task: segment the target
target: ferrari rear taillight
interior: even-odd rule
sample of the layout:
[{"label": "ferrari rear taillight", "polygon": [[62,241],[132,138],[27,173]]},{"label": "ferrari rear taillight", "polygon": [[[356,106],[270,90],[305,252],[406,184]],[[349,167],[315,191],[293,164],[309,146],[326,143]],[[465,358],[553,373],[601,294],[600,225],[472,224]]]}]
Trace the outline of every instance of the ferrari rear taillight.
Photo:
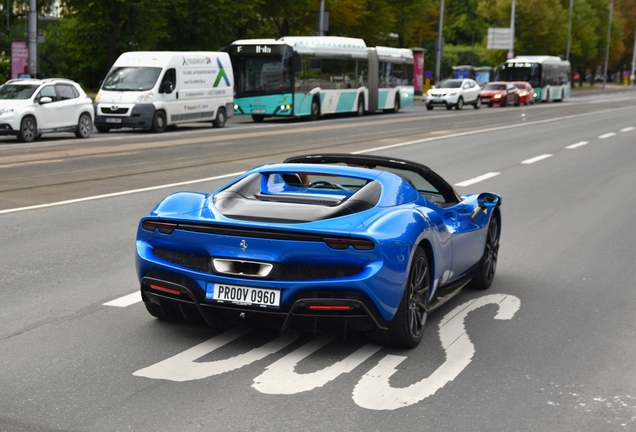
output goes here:
[{"label": "ferrari rear taillight", "polygon": [[361,250],[372,250],[374,247],[374,243],[369,240],[358,239],[340,238],[323,238],[323,240],[330,248],[340,250],[347,250],[351,245],[354,249]]},{"label": "ferrari rear taillight", "polygon": [[158,229],[160,233],[167,234],[171,234],[174,230],[178,224],[173,223],[169,223],[149,220],[142,222],[142,227],[146,230],[150,231],[154,231]]}]

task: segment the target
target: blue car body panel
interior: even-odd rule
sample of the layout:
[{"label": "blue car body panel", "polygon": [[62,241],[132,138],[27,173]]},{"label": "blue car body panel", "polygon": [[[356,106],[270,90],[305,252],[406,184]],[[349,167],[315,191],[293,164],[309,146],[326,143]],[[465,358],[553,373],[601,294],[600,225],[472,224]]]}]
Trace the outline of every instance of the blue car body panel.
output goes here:
[{"label": "blue car body panel", "polygon": [[[189,285],[196,300],[160,293],[176,304],[196,303],[200,311],[202,305],[224,309],[288,314],[296,300],[324,292],[360,298],[379,325],[392,320],[402,300],[412,258],[418,246],[426,248],[431,263],[432,279],[431,300],[443,287],[471,274],[482,257],[488,224],[494,212],[486,210],[475,218],[471,217],[478,206],[477,195],[458,196],[456,201],[438,205],[430,201],[406,179],[395,173],[379,169],[325,164],[285,163],[259,166],[243,174],[209,194],[185,191],[169,195],[139,222],[136,244],[136,266],[144,297],[151,289],[143,288],[144,279],[152,275],[153,280],[168,275],[171,283]],[[206,298],[214,284],[280,290],[280,307],[267,309],[262,306],[208,302]],[[324,178],[346,178],[364,185],[359,190],[315,188],[286,182],[283,177],[307,174]],[[275,276],[262,277],[243,273],[221,273],[211,262],[215,259],[243,265],[274,265]],[[362,250],[350,245],[343,249],[336,249],[329,243],[332,236],[342,242],[351,239],[365,243]],[[369,184],[368,203],[357,210],[356,199]],[[347,213],[337,213],[344,204],[351,206]],[[239,186],[251,190],[249,197]],[[168,228],[158,228],[164,222]],[[279,220],[272,216],[281,213]]]}]

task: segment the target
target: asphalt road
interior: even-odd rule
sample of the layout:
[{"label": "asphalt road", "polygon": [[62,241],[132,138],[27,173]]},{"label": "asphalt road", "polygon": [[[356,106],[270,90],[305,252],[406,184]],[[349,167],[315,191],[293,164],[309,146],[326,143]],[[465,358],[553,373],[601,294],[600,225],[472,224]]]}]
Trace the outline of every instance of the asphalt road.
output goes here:
[{"label": "asphalt road", "polygon": [[[27,145],[3,137],[0,142],[0,392],[0,431],[67,431],[330,430],[611,431],[636,429],[636,296],[633,285],[636,164],[636,93],[628,90],[609,94],[584,93],[564,102],[521,107],[426,111],[421,103],[398,114],[331,118],[315,122],[270,120],[258,125],[236,116],[223,131],[194,125],[156,136],[134,130],[97,134],[83,141],[57,134]],[[460,194],[491,190],[502,194],[503,231],[498,272],[493,285],[487,292],[465,291],[429,317],[424,341],[413,351],[370,346],[360,334],[342,338],[282,337],[266,329],[241,329],[220,333],[205,327],[162,323],[148,315],[138,297],[134,261],[136,222],[168,193],[184,189],[212,191],[233,174],[262,162],[279,161],[294,153],[327,152],[367,152],[415,160],[428,165],[455,185]]]}]

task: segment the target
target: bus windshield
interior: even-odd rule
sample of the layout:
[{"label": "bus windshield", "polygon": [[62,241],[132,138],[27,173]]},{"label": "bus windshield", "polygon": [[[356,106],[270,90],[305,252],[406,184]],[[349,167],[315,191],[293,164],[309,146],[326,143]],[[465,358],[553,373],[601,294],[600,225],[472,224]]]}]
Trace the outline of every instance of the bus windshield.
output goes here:
[{"label": "bus windshield", "polygon": [[236,97],[258,94],[270,94],[290,91],[292,88],[292,72],[290,58],[279,55],[272,55],[266,56],[245,54],[247,55],[235,55],[232,60],[234,68]]},{"label": "bus windshield", "polygon": [[503,81],[525,81],[530,83],[532,87],[541,87],[541,66],[537,63],[509,63],[501,66],[499,71],[498,78]]},{"label": "bus windshield", "polygon": [[110,71],[104,81],[102,89],[112,91],[147,91],[153,89],[162,69],[157,67],[117,67]]}]

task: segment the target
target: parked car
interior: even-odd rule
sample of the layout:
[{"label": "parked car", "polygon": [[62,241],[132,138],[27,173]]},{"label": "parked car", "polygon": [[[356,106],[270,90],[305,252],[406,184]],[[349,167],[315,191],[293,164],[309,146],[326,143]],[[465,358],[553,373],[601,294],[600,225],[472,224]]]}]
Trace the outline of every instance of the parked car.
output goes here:
[{"label": "parked car", "polygon": [[94,108],[91,100],[76,82],[63,78],[35,79],[28,79],[16,79],[10,80],[0,87],[0,135],[15,135],[20,142],[30,142],[39,137],[42,133],[63,132],[74,132],[78,138],[88,138],[93,130]]},{"label": "parked car", "polygon": [[481,98],[483,103],[491,107],[495,105],[506,106],[513,103],[515,106],[519,106],[521,102],[520,97],[520,91],[516,86],[509,82],[489,82],[483,89],[481,92]]},{"label": "parked car", "polygon": [[497,263],[501,225],[500,195],[488,192],[460,196],[448,182],[424,165],[391,157],[344,154],[294,156],[279,164],[265,164],[244,173],[212,193],[178,192],[165,198],[139,222],[136,243],[136,264],[142,298],[150,315],[168,321],[203,321],[214,327],[245,324],[280,327],[281,333],[291,329],[311,332],[338,331],[365,331],[373,343],[411,348],[420,344],[427,316],[469,284],[476,289],[487,289],[493,281]]},{"label": "parked car", "polygon": [[446,107],[449,111],[454,107],[458,110],[462,109],[465,104],[472,104],[475,109],[479,109],[482,102],[480,96],[480,87],[477,82],[471,79],[449,79],[443,81],[437,86],[427,91],[426,106],[428,110],[432,110],[436,106]]},{"label": "parked car", "polygon": [[521,81],[515,81],[511,83],[519,89],[520,103],[527,105],[529,104],[532,105],[535,103],[535,96],[536,98],[535,92],[531,84],[527,82]]}]

